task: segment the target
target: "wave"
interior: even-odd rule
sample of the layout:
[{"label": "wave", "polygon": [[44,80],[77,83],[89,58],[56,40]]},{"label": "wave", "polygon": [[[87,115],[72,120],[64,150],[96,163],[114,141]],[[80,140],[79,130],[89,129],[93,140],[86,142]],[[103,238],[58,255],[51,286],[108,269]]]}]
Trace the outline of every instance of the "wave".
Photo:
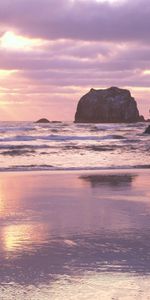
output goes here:
[{"label": "wave", "polygon": [[83,146],[77,145],[66,145],[61,149],[66,150],[82,150],[97,151],[109,151],[116,150],[117,146],[115,145],[111,146],[107,145],[103,146],[104,145],[87,145]]},{"label": "wave", "polygon": [[27,155],[31,155],[35,154],[36,151],[34,150],[30,150],[26,149],[22,150],[24,149],[15,149],[13,150],[9,150],[1,152],[0,155],[11,156],[16,156]]},{"label": "wave", "polygon": [[24,145],[20,144],[22,145],[18,144],[20,145],[3,144],[3,146],[1,143],[0,148],[0,150],[6,150],[4,149],[8,150],[6,149],[10,150],[14,150],[19,149],[17,150],[26,149],[42,149],[53,148],[53,147],[46,144],[34,145],[26,144],[28,145]]},{"label": "wave", "polygon": [[14,136],[12,137],[13,136],[9,137],[0,138],[0,142],[8,142],[23,141],[32,141],[37,139],[33,136]]},{"label": "wave", "polygon": [[27,141],[34,141],[38,140],[53,141],[59,142],[66,141],[71,141],[75,140],[80,141],[88,141],[92,140],[96,141],[116,139],[125,139],[125,137],[118,135],[114,135],[96,136],[88,135],[84,136],[64,135],[55,135],[51,134],[53,135],[49,135],[41,136],[43,135],[31,136],[20,135],[18,136],[8,137],[0,138],[0,142],[4,142]]},{"label": "wave", "polygon": [[0,132],[3,133],[14,132],[18,132],[22,131],[22,132],[26,131],[24,132],[29,131],[35,131],[37,130],[36,127],[31,126],[33,127],[28,126],[30,127],[26,126],[8,126],[10,127],[6,126],[8,127],[0,127]]},{"label": "wave", "polygon": [[58,170],[55,168],[51,165],[41,164],[43,165],[30,164],[28,165],[18,165],[7,167],[0,167],[0,172],[12,172],[27,171],[43,171]]},{"label": "wave", "polygon": [[61,167],[45,164],[38,165],[34,164],[30,164],[28,165],[18,165],[7,167],[0,167],[0,172],[16,172],[20,171],[25,172],[31,171],[29,172],[36,171],[61,171],[59,172],[68,171],[100,171],[119,170],[123,170],[146,169],[150,169],[150,164],[140,165],[126,165],[122,166],[120,165],[116,166],[98,167],[89,167],[91,166],[83,167]]},{"label": "wave", "polygon": [[[9,167],[11,165],[11,170],[62,170],[97,170],[121,168],[125,168],[124,165],[129,164],[128,168],[139,168],[139,164],[146,164],[141,168],[149,168],[150,160],[148,155],[150,146],[149,145],[149,136],[143,135],[145,123],[135,124],[80,124],[68,123],[56,124],[52,123],[43,125],[28,122],[12,123],[7,122],[3,125],[0,121],[0,158],[1,162],[0,166],[0,170],[10,170]],[[48,165],[52,163],[57,166]],[[12,166],[14,163],[19,166]],[[24,166],[27,162],[29,166]],[[32,163],[36,164],[33,167]],[[43,165],[38,165],[42,163]]]},{"label": "wave", "polygon": [[[9,145],[0,145],[0,151],[1,149],[0,155],[9,156],[15,156],[28,155],[32,155],[36,153],[36,150],[45,150],[51,148],[55,148],[44,144],[40,145],[13,145],[7,144]],[[45,152],[41,152],[41,154],[47,154],[47,152],[43,151]]]},{"label": "wave", "polygon": [[[58,150],[59,148],[59,152],[62,153],[65,151],[74,151],[78,150],[91,151],[97,152],[114,151],[118,149],[119,150],[123,148],[123,146],[115,144],[116,145],[76,145],[78,144],[71,145],[68,144],[57,147],[59,146],[55,145],[57,146],[40,145],[28,146],[24,145],[12,146],[0,146],[0,151],[1,149],[0,155],[5,155],[5,156],[9,155],[11,156],[24,155],[28,155],[38,153],[36,150],[44,150],[40,152],[41,155],[45,155],[49,153],[53,153],[54,155],[54,152],[51,152],[51,150],[55,149]],[[129,147],[125,149],[127,149],[130,147],[131,150],[136,148],[132,147],[134,146],[129,145]],[[49,148],[50,152],[48,152],[45,150]]]}]

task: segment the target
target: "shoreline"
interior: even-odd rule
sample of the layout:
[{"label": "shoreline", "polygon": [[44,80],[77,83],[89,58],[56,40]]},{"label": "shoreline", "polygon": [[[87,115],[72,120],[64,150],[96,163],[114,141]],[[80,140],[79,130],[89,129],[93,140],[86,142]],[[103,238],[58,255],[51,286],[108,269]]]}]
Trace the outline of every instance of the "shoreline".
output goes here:
[{"label": "shoreline", "polygon": [[21,174],[25,175],[30,174],[38,175],[43,174],[50,174],[48,175],[55,174],[72,174],[91,173],[113,173],[111,172],[117,173],[121,172],[119,173],[128,172],[126,173],[135,172],[142,173],[148,171],[146,172],[150,173],[150,166],[148,167],[144,167],[146,168],[141,167],[135,168],[137,167],[127,168],[112,168],[94,169],[61,169],[55,170],[57,169],[51,170],[46,170],[48,169],[42,170],[8,170],[0,171],[0,174]]}]

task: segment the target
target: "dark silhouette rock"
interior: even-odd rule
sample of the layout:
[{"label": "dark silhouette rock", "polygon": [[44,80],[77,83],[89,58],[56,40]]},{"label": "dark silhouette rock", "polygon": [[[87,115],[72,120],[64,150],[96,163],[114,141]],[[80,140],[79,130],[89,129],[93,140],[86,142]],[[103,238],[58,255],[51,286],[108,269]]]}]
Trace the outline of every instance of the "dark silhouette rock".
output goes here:
[{"label": "dark silhouette rock", "polygon": [[58,120],[54,121],[56,120],[49,122],[51,123],[58,123],[59,124],[63,122],[61,121],[56,121]]},{"label": "dark silhouette rock", "polygon": [[42,118],[37,121],[35,122],[38,123],[50,123],[50,121],[49,120],[45,118]]},{"label": "dark silhouette rock", "polygon": [[137,122],[145,122],[144,116],[140,115],[139,117],[139,121]]},{"label": "dark silhouette rock", "polygon": [[77,109],[75,116],[75,122],[78,123],[128,123],[139,122],[144,121],[144,117],[139,115],[139,113],[135,99],[131,95],[129,90],[122,89],[115,87],[110,87],[112,88],[98,90],[92,89],[85,95],[80,99],[78,104]]},{"label": "dark silhouette rock", "polygon": [[146,129],[144,133],[146,134],[150,134],[150,124]]}]

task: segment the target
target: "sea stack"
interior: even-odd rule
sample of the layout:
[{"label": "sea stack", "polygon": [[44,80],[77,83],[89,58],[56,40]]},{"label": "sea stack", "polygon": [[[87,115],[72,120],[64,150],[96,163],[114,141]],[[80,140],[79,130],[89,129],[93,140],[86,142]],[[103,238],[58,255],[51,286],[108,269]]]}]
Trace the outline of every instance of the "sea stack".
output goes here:
[{"label": "sea stack", "polygon": [[38,120],[34,123],[50,123],[50,121],[49,120],[45,118],[42,118]]},{"label": "sea stack", "polygon": [[125,89],[121,89],[117,87],[111,87],[107,89],[101,89],[97,90],[92,88],[91,90],[80,99],[77,106],[77,110],[75,116],[75,122],[78,123],[130,123],[144,121],[144,117],[139,115],[139,113],[135,99],[132,97],[130,91]]}]

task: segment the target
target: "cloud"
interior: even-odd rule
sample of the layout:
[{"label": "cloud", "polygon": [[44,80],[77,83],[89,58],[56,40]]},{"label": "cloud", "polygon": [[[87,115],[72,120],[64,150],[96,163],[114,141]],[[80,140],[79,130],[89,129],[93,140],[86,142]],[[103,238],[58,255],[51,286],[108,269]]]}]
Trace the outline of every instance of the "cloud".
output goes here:
[{"label": "cloud", "polygon": [[6,0],[0,2],[0,15],[1,25],[7,28],[10,26],[23,34],[35,37],[50,39],[69,39],[99,41],[144,41],[150,42],[149,30],[150,24],[150,2],[146,0],[126,1],[119,5],[112,5],[107,2],[101,2],[86,0],[88,1],[78,0],[74,1],[64,0],[15,0]]},{"label": "cloud", "polygon": [[[133,94],[137,98],[143,113],[148,102],[148,98],[150,74],[150,47],[149,43],[150,37],[149,33],[150,23],[150,0],[138,0],[119,2],[114,5],[107,2],[99,2],[92,0],[73,0],[0,0],[0,71],[0,100],[5,100],[15,103],[25,104],[29,107],[31,104],[36,103],[39,111],[47,105],[55,106],[56,113],[58,105],[65,111],[64,105],[69,106],[73,120],[73,113],[75,104],[82,95],[92,87],[97,88],[105,88],[113,85],[130,88]],[[7,31],[29,38],[30,48],[3,47],[1,40]],[[14,70],[14,72],[5,72],[2,70]],[[13,43],[13,38],[8,44]],[[38,44],[34,43],[37,38]]]},{"label": "cloud", "polygon": [[[45,77],[45,74],[49,74],[50,70],[55,75],[57,72],[61,78],[68,74],[74,77],[80,74],[84,74],[88,78],[98,72],[102,74],[104,72],[114,72],[114,74],[120,71],[125,72],[127,71],[134,72],[138,75],[145,69],[150,69],[150,54],[149,47],[144,45],[139,48],[139,44],[123,44],[92,42],[94,43],[76,41],[70,40],[65,42],[65,41],[58,40],[51,44],[51,42],[38,50],[34,51],[13,51],[2,49],[0,49],[0,69],[6,69],[24,71],[35,71],[35,76],[39,76],[37,71],[41,71],[41,77]],[[125,74],[122,73],[123,78]]]}]

